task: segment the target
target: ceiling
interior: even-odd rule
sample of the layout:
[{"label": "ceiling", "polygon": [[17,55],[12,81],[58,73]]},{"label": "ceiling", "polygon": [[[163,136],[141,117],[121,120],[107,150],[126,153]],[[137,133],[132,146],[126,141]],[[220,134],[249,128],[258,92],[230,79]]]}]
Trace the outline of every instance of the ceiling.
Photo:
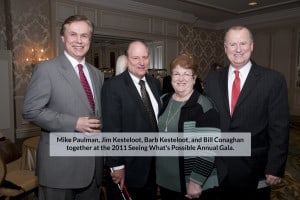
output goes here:
[{"label": "ceiling", "polygon": [[[179,20],[193,24],[195,27],[199,27],[211,29],[223,29],[229,26],[237,24],[253,24],[274,21],[276,22],[280,20],[292,18],[300,19],[300,0],[100,0],[74,0],[88,3],[92,3],[123,10],[130,11],[173,19]],[[94,38],[95,45],[99,45],[104,46],[114,44],[126,44],[132,40],[129,38],[112,38],[108,36],[99,35]],[[248,3],[252,1],[257,1],[257,6],[249,6]]]},{"label": "ceiling", "polygon": [[[197,27],[212,29],[223,29],[236,24],[245,25],[277,21],[287,19],[300,19],[300,0],[100,0],[73,0],[87,3],[91,3],[114,8],[117,9],[129,11],[166,18],[171,19],[179,20],[183,22],[190,23]],[[256,1],[258,5],[252,6],[247,6],[250,1]]]},{"label": "ceiling", "polygon": [[256,6],[249,6],[247,3],[253,1],[251,0],[190,0],[134,0],[132,1],[155,6],[163,7],[165,8],[182,12],[194,15],[196,19],[210,23],[222,23],[232,19],[249,17],[264,14],[287,10],[290,9],[300,8],[300,0],[253,0],[254,1],[258,2]]}]

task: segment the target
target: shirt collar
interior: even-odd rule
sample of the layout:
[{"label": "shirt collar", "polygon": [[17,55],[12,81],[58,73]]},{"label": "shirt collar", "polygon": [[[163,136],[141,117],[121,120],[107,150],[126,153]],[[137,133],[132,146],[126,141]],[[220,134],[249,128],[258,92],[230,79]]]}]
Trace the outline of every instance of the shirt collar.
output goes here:
[{"label": "shirt collar", "polygon": [[[241,75],[243,76],[247,76],[251,68],[252,64],[252,63],[249,59],[248,63],[238,70]],[[236,70],[231,64],[229,67],[229,75],[234,75],[234,71]]]},{"label": "shirt collar", "polygon": [[134,82],[134,83],[139,84],[139,82],[140,80],[144,80],[146,83],[146,79],[145,76],[141,79],[138,78],[132,74],[132,73],[128,71],[129,73],[129,74]]},{"label": "shirt collar", "polygon": [[64,52],[64,53],[67,58],[71,63],[73,67],[73,68],[77,67],[78,64],[83,64],[81,65],[85,66],[85,58],[84,58],[79,62],[69,54],[65,51]]}]

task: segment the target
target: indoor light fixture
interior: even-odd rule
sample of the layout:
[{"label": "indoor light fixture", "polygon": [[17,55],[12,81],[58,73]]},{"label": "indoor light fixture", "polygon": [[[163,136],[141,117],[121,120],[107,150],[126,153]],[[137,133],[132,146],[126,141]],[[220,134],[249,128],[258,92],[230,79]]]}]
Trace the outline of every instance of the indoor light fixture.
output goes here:
[{"label": "indoor light fixture", "polygon": [[32,48],[31,50],[30,57],[28,57],[26,58],[26,62],[29,64],[33,64],[33,65],[38,63],[39,62],[43,61],[48,60],[48,57],[45,57],[45,50],[43,49],[37,50],[39,49]]},{"label": "indoor light fixture", "polygon": [[258,3],[254,1],[250,2],[247,4],[250,6],[256,6]]}]

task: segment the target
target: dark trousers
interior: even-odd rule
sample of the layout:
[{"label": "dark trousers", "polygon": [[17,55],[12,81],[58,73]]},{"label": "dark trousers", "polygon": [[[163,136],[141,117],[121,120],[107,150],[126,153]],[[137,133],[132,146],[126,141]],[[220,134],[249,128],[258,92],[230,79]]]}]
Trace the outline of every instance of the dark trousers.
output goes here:
[{"label": "dark trousers", "polygon": [[88,200],[99,200],[100,198],[100,190],[99,185],[98,187],[94,178],[92,182],[89,186],[88,186],[84,188],[74,189],[68,189],[52,188],[44,186],[39,185],[38,198],[40,200]]},{"label": "dark trousers", "polygon": [[243,188],[236,188],[225,186],[227,187],[221,186],[220,186],[218,190],[218,195],[217,200],[229,200],[227,199],[234,200],[270,200],[271,198],[271,191],[270,187],[267,187],[259,189],[253,188],[255,189]]},{"label": "dark trousers", "polygon": [[[135,188],[127,186],[126,187],[129,193],[133,200],[156,200],[157,189],[155,177],[155,169],[153,164],[150,169],[150,173],[149,173],[147,182],[144,186],[139,188]],[[111,176],[108,169],[107,171],[106,176],[106,180],[107,192],[108,200],[124,200],[122,193],[118,187],[118,185],[113,182]],[[126,200],[128,200],[128,198],[125,191],[123,191],[124,197],[125,195]],[[125,178],[126,180],[126,175]]]},{"label": "dark trousers", "polygon": [[[189,199],[185,197],[186,193],[178,192],[166,189],[167,188],[160,187],[160,190],[161,200],[187,200]],[[204,191],[203,190],[199,198],[195,199],[196,200],[215,200],[217,196],[217,188],[211,188],[213,189],[209,189]]]}]

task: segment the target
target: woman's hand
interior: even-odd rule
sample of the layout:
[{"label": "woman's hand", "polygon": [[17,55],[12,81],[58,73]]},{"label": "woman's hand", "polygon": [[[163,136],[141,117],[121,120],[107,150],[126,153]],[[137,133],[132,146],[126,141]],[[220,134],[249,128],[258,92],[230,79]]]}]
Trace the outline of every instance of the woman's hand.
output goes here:
[{"label": "woman's hand", "polygon": [[185,196],[189,199],[199,198],[202,192],[202,189],[200,185],[192,181],[191,180],[188,184],[187,193]]}]

